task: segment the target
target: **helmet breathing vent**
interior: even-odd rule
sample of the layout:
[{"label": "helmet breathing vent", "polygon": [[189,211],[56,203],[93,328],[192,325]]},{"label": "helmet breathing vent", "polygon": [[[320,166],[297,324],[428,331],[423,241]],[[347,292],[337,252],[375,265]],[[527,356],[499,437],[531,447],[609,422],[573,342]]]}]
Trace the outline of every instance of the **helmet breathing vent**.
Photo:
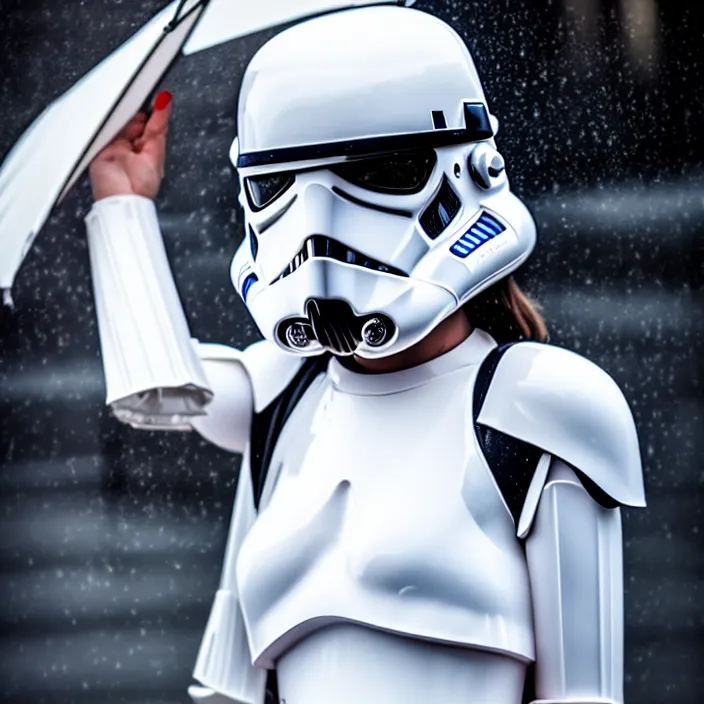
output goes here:
[{"label": "helmet breathing vent", "polygon": [[460,210],[461,204],[460,199],[450,185],[446,177],[445,177],[439,190],[436,196],[420,217],[419,221],[426,233],[431,239],[435,239],[444,231]]}]

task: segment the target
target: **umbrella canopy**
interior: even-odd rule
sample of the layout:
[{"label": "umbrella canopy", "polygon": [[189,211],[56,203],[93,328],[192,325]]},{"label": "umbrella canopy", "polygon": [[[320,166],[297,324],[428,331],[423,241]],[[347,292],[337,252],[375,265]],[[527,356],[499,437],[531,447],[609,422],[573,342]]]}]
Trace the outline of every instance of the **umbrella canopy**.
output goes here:
[{"label": "umbrella canopy", "polygon": [[60,201],[83,173],[93,158],[106,146],[147,100],[165,73],[181,52],[192,53],[270,27],[323,12],[361,5],[383,4],[389,0],[360,0],[343,2],[332,0],[260,0],[256,4],[246,0],[176,0],[159,13],[129,40],[104,60],[61,97],[50,104],[30,126],[7,156],[0,170],[0,288],[4,290],[4,300],[10,301],[9,292],[21,263],[55,204]]},{"label": "umbrella canopy", "polygon": [[23,259],[56,202],[62,198],[80,176],[92,159],[119,131],[139,109],[171,63],[201,15],[206,3],[199,0],[192,0],[186,3],[174,2],[159,13],[127,42],[104,60],[62,96],[49,105],[24,133],[7,157],[0,172],[0,288],[9,288]]},{"label": "umbrella canopy", "polygon": [[209,7],[183,48],[183,53],[187,55],[212,47],[223,42],[272,27],[326,12],[348,8],[381,4],[413,5],[416,0],[349,0],[345,1],[325,0],[261,0],[254,2],[243,0],[210,0]]}]

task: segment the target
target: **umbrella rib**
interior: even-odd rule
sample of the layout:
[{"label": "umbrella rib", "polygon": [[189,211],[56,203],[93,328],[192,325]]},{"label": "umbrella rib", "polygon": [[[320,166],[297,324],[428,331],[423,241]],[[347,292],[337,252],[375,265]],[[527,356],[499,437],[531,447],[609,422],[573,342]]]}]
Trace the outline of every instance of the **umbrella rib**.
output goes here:
[{"label": "umbrella rib", "polygon": [[165,33],[169,33],[178,27],[178,25],[199,8],[204,8],[210,0],[201,0],[195,4],[192,8],[181,17],[179,15],[188,1],[189,0],[179,0],[179,3],[176,9],[174,16],[170,22],[165,26],[164,31]]}]

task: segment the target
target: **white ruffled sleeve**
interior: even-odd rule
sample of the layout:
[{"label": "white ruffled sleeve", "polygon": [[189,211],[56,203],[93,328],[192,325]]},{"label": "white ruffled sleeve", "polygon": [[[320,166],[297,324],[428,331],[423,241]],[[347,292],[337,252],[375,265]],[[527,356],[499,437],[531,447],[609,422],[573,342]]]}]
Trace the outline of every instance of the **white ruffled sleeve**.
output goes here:
[{"label": "white ruffled sleeve", "polygon": [[138,428],[191,429],[189,419],[204,415],[204,408],[211,400],[212,394],[187,323],[167,258],[153,201],[137,195],[112,196],[96,202],[86,218],[87,232],[101,347],[107,390],[107,401],[119,419]]}]

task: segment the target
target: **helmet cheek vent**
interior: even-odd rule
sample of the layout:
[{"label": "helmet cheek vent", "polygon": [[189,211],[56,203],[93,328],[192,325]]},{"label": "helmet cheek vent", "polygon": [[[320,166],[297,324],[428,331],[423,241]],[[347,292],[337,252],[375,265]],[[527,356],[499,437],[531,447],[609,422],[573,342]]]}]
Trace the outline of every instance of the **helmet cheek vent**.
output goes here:
[{"label": "helmet cheek vent", "polygon": [[445,176],[438,193],[419,218],[420,223],[426,233],[431,239],[435,239],[444,231],[460,210],[461,204],[460,200]]}]

